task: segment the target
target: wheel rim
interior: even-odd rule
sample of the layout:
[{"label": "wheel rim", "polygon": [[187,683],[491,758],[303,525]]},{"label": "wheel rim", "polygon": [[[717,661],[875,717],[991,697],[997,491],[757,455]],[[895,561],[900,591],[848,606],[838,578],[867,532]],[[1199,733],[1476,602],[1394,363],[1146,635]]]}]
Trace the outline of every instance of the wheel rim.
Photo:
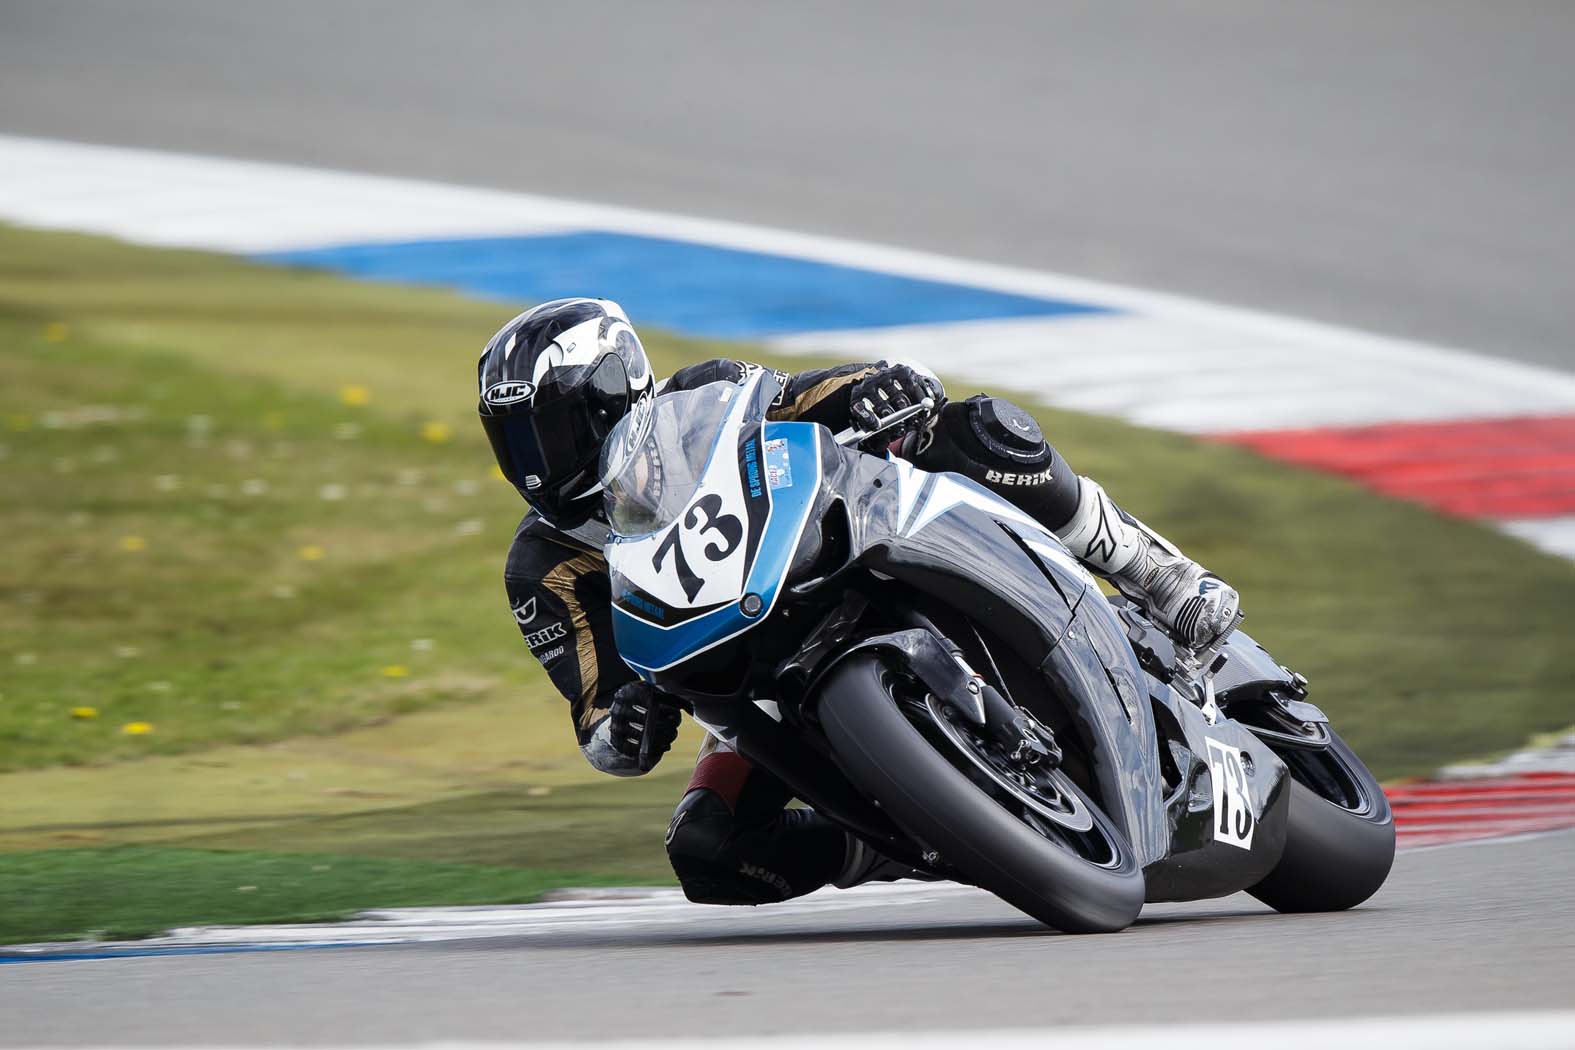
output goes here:
[{"label": "wheel rim", "polygon": [[1015,771],[973,727],[962,720],[945,718],[945,705],[931,694],[903,697],[894,679],[887,679],[886,689],[913,726],[963,773],[1017,819],[1041,837],[1096,867],[1115,869],[1123,865],[1124,853],[1095,816],[1092,805],[1066,774],[1058,769],[1036,771],[1025,778],[1014,775]]},{"label": "wheel rim", "polygon": [[1316,793],[1331,805],[1361,817],[1373,817],[1380,812],[1381,789],[1374,787],[1379,793],[1376,798],[1358,773],[1348,765],[1333,746],[1322,752],[1290,751],[1281,756],[1293,777]]},{"label": "wheel rim", "polygon": [[1320,723],[1304,723],[1291,718],[1277,708],[1266,705],[1243,712],[1238,720],[1267,743],[1284,762],[1293,778],[1335,807],[1367,819],[1375,819],[1386,811],[1381,789],[1349,762],[1328,726]]},{"label": "wheel rim", "polygon": [[1064,791],[1052,776],[1039,774],[1014,766],[982,737],[975,726],[962,724],[941,701],[932,694],[925,699],[925,707],[937,729],[956,747],[958,751],[995,785],[1040,817],[1074,832],[1085,833],[1093,828],[1093,814],[1081,799]]}]

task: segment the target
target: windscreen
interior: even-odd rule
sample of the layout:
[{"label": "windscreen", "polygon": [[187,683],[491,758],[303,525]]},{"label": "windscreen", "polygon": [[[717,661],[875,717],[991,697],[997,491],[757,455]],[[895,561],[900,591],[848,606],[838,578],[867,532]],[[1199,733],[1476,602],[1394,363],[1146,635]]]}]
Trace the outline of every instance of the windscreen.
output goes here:
[{"label": "windscreen", "polygon": [[693,390],[674,392],[643,401],[615,427],[604,446],[602,472],[606,513],[613,532],[623,536],[639,536],[654,532],[673,521],[693,497],[731,403],[741,390],[731,383],[715,383]]}]

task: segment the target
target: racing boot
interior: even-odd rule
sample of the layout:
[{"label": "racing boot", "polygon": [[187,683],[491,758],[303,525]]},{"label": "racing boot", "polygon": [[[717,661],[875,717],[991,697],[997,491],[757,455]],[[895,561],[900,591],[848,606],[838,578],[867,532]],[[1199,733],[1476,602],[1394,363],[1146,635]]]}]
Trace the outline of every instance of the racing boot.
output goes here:
[{"label": "racing boot", "polygon": [[1110,581],[1122,594],[1142,606],[1152,618],[1182,644],[1196,650],[1211,646],[1226,637],[1239,621],[1239,595],[1235,589],[1181,553],[1175,546],[1117,506],[1098,483],[1081,476],[1077,509],[1071,518],[1055,532],[1081,562]]},{"label": "racing boot", "polygon": [[890,882],[902,879],[911,879],[923,881],[939,881],[939,877],[928,872],[916,869],[885,856],[854,835],[848,834],[848,841],[846,859],[842,870],[832,883],[835,887],[844,889],[872,882]]}]

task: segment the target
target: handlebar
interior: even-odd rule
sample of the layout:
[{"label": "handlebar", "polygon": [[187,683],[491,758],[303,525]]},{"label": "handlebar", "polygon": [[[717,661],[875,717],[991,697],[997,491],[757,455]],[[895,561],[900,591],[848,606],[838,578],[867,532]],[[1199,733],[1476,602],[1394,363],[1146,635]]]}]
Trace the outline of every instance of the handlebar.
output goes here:
[{"label": "handlebar", "polygon": [[841,446],[859,445],[868,439],[893,428],[918,416],[932,414],[936,406],[933,398],[926,397],[919,402],[882,418],[878,427],[870,430],[861,430],[851,426],[834,435],[834,441]]}]

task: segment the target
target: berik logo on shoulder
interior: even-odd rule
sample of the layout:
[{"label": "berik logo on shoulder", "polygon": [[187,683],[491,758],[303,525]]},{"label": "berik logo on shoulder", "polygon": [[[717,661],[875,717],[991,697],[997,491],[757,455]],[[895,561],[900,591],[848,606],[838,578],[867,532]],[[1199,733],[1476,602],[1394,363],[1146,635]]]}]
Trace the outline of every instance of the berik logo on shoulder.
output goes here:
[{"label": "berik logo on shoulder", "polygon": [[515,380],[496,383],[486,389],[481,397],[488,405],[503,406],[513,404],[528,400],[534,395],[536,388],[532,382]]}]

